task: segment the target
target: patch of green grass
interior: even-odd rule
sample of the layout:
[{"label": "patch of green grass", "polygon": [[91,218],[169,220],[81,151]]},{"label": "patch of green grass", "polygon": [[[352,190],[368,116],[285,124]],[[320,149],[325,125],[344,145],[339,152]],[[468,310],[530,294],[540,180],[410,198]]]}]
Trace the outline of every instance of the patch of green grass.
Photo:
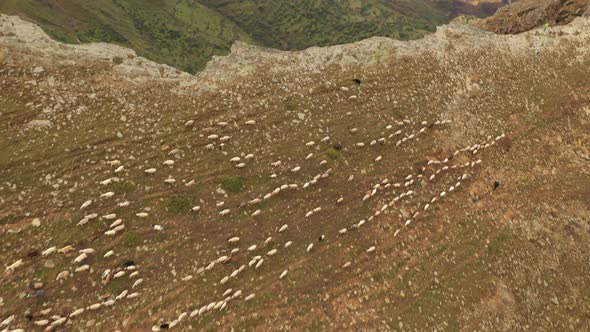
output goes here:
[{"label": "patch of green grass", "polygon": [[121,239],[121,243],[126,247],[132,248],[138,246],[141,240],[139,235],[131,231],[128,231],[123,234]]},{"label": "patch of green grass", "polygon": [[341,154],[339,151],[333,148],[329,148],[326,152],[326,155],[332,159],[335,160],[341,158],[342,155]]},{"label": "patch of green grass", "polygon": [[185,197],[184,197],[177,196],[172,198],[167,201],[167,205],[166,207],[168,212],[180,214],[181,213],[185,213],[191,210],[192,206],[192,204],[191,200]]},{"label": "patch of green grass", "polygon": [[111,189],[117,194],[129,193],[135,190],[135,186],[133,183],[125,181],[121,181],[117,182],[113,182],[111,185]]},{"label": "patch of green grass", "polygon": [[231,192],[236,193],[237,193],[241,191],[243,187],[243,181],[240,177],[234,176],[227,176],[223,178],[221,183],[223,188],[224,189]]},{"label": "patch of green grass", "polygon": [[496,238],[493,239],[488,246],[488,252],[490,255],[494,255],[498,254],[503,246],[510,240],[510,236],[509,235],[506,231],[503,231],[497,235]]}]

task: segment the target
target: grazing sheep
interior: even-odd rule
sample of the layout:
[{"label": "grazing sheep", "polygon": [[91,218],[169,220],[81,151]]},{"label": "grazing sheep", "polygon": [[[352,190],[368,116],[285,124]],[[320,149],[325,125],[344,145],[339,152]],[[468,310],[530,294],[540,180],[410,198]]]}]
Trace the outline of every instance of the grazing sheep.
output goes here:
[{"label": "grazing sheep", "polygon": [[265,260],[261,258],[261,260],[260,258],[256,264],[255,268],[259,268],[263,263],[264,261]]},{"label": "grazing sheep", "polygon": [[174,165],[175,161],[173,160],[165,160],[163,164],[167,166],[171,166],[170,167]]},{"label": "grazing sheep", "polygon": [[256,121],[254,120],[249,120],[244,123],[247,125],[255,125],[256,123]]},{"label": "grazing sheep", "polygon": [[305,144],[305,145],[309,147],[313,146],[314,144],[315,146],[315,142],[314,141],[310,141]]},{"label": "grazing sheep", "polygon": [[238,237],[233,237],[229,239],[228,242],[231,243],[235,243],[239,241],[241,239]]},{"label": "grazing sheep", "polygon": [[154,230],[159,231],[163,231],[163,227],[160,225],[154,225],[153,228]]},{"label": "grazing sheep", "polygon": [[257,247],[257,245],[252,245],[246,250],[250,251],[254,251]]},{"label": "grazing sheep", "polygon": [[309,252],[311,251],[313,247],[313,243],[311,243],[307,246],[306,251]]},{"label": "grazing sheep", "polygon": [[230,213],[230,210],[228,209],[226,209],[222,211],[219,213],[220,216],[224,216]]},{"label": "grazing sheep", "polygon": [[272,256],[276,254],[277,253],[277,249],[273,249],[267,252],[267,256]]},{"label": "grazing sheep", "polygon": [[347,228],[343,228],[339,230],[339,234],[345,234],[347,232]]},{"label": "grazing sheep", "polygon": [[281,227],[278,232],[281,233],[285,231],[286,229],[287,231],[288,226],[289,225],[285,224],[282,226]]},{"label": "grazing sheep", "polygon": [[251,213],[253,214],[250,216],[255,217],[259,215],[260,215],[261,211],[262,210],[258,209],[253,213]]},{"label": "grazing sheep", "polygon": [[89,200],[85,202],[81,205],[80,210],[82,210],[89,206],[90,206],[93,201],[91,200]]},{"label": "grazing sheep", "polygon": [[110,257],[114,255],[114,251],[112,250],[111,250],[106,253],[105,254],[103,257],[106,258]]},{"label": "grazing sheep", "polygon": [[251,300],[254,299],[255,295],[254,293],[251,294],[245,297],[245,299],[244,299],[246,302]]},{"label": "grazing sheep", "polygon": [[147,168],[149,169],[145,169],[144,172],[147,174],[154,174],[156,172],[156,168]]},{"label": "grazing sheep", "polygon": [[301,167],[299,166],[297,166],[293,168],[292,167],[291,172],[295,173],[299,171],[300,169],[301,171]]},{"label": "grazing sheep", "polygon": [[195,206],[190,209],[194,212],[196,212],[200,211],[201,207],[199,206]]},{"label": "grazing sheep", "polygon": [[11,272],[20,267],[24,265],[24,263],[22,259],[20,259],[15,262],[7,267],[6,267],[5,271],[7,272]]},{"label": "grazing sheep", "polygon": [[292,241],[289,241],[285,243],[284,248],[287,248],[292,245]]},{"label": "grazing sheep", "polygon": [[85,271],[89,270],[90,266],[88,265],[82,265],[84,266],[77,267],[75,270],[76,273]]},{"label": "grazing sheep", "polygon": [[58,249],[54,246],[55,247],[51,247],[45,250],[40,254],[43,256],[48,256],[56,252],[57,250]]},{"label": "grazing sheep", "polygon": [[264,245],[268,244],[272,239],[272,237],[268,237],[264,242]]},{"label": "grazing sheep", "polygon": [[374,247],[376,246],[372,246],[365,251],[368,253],[374,252],[376,248]]},{"label": "grazing sheep", "polygon": [[100,197],[103,198],[109,198],[114,196],[116,194],[113,192],[108,192],[101,194]]},{"label": "grazing sheep", "polygon": [[86,253],[82,253],[82,254],[76,257],[73,261],[75,263],[80,263],[86,259],[88,257]]}]

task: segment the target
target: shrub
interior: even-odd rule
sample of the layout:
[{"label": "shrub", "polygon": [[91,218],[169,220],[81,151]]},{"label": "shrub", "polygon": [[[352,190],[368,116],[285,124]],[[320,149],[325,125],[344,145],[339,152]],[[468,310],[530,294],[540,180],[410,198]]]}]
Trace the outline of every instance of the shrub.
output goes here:
[{"label": "shrub", "polygon": [[182,197],[177,196],[170,199],[167,204],[167,208],[168,212],[177,213],[184,213],[190,211],[192,207],[192,203],[191,202],[188,198]]},{"label": "shrub", "polygon": [[331,159],[335,160],[341,157],[341,153],[333,148],[329,148],[326,152],[326,156],[327,154]]},{"label": "shrub", "polygon": [[227,176],[222,179],[222,186],[225,190],[236,193],[241,191],[243,187],[243,182],[241,178],[236,176]]}]

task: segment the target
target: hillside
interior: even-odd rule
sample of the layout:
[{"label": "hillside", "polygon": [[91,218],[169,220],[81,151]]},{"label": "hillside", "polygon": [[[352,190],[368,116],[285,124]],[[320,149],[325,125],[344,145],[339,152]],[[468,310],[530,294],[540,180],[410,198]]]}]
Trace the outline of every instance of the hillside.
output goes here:
[{"label": "hillside", "polygon": [[[41,1],[35,0],[5,0],[0,2],[0,12],[12,15],[18,15],[41,25],[47,33],[58,40],[70,43],[105,42],[114,43],[132,48],[140,55],[157,62],[164,63],[192,73],[200,70],[213,55],[226,55],[235,40],[281,49],[302,49],[312,46],[330,45],[351,42],[374,36],[384,36],[402,39],[415,39],[433,31],[436,26],[447,22],[454,16],[465,11],[478,15],[485,15],[489,13],[478,9],[485,4],[466,5],[461,1],[401,0],[372,0],[328,1],[306,0],[297,2],[280,0],[241,0],[233,1],[211,0],[161,0],[139,1],[106,0],[90,1],[58,0]],[[497,5],[498,0],[489,0],[491,4]]]},{"label": "hillside", "polygon": [[486,30],[497,33],[508,34],[520,33],[547,24],[552,25],[563,25],[569,23],[579,16],[590,16],[590,0],[522,0],[509,6],[503,8],[494,15],[473,23],[474,25]]},{"label": "hillside", "polygon": [[[590,91],[585,73],[590,72],[590,19],[578,18],[568,25],[511,36],[497,35],[464,25],[442,26],[422,40],[404,42],[377,37],[351,44],[286,53],[237,43],[227,57],[217,57],[196,77],[136,56],[134,51],[106,44],[64,45],[50,40],[41,29],[17,18],[0,15],[0,265],[0,329],[8,331],[51,330],[85,331],[236,330],[558,331],[590,329],[590,266]],[[534,51],[542,39],[545,47],[538,56]]]}]

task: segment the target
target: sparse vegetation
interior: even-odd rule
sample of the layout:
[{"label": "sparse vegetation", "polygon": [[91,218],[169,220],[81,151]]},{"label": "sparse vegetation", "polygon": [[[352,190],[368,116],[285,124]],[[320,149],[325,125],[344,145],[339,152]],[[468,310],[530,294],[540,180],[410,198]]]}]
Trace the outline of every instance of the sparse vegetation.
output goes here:
[{"label": "sparse vegetation", "polygon": [[140,237],[137,233],[130,231],[124,232],[121,238],[121,243],[126,247],[132,248],[137,246],[140,242]]},{"label": "sparse vegetation", "polygon": [[192,203],[190,199],[185,197],[177,196],[176,196],[169,199],[168,198],[167,205],[167,211],[169,212],[178,214],[185,213],[189,212],[192,207]]},{"label": "sparse vegetation", "polygon": [[237,193],[241,191],[243,187],[243,182],[242,178],[235,176],[227,176],[222,179],[221,184],[222,184],[222,188],[228,191],[233,193]]},{"label": "sparse vegetation", "polygon": [[341,157],[341,153],[335,149],[334,148],[330,148],[326,150],[326,155],[332,159],[332,160],[336,160],[340,158]]}]

